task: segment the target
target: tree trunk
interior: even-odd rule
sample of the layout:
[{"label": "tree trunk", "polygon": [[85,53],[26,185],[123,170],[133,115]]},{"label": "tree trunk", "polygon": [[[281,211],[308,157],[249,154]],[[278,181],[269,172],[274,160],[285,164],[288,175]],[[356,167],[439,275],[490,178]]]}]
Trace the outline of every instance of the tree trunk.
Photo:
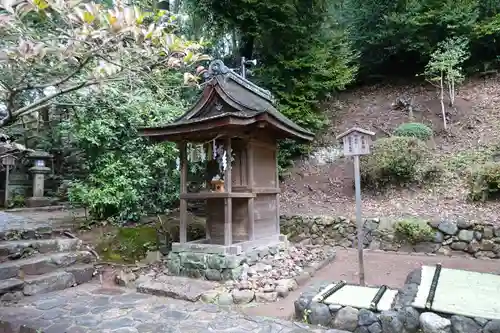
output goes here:
[{"label": "tree trunk", "polygon": [[444,102],[444,87],[443,72],[441,72],[440,81],[440,101],[442,113],[443,120],[444,130],[447,131],[447,124],[445,107]]},{"label": "tree trunk", "polygon": [[452,77],[450,84],[450,107],[452,107],[454,106],[455,98],[455,81]]}]

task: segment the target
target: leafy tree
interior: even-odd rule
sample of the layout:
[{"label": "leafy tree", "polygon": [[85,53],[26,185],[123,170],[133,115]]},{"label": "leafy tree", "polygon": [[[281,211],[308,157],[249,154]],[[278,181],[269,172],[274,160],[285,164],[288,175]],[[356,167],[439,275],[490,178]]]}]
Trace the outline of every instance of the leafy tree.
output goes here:
[{"label": "leafy tree", "polygon": [[137,136],[138,127],[168,123],[183,112],[186,105],[183,101],[182,75],[169,71],[155,69],[147,80],[137,81],[131,86],[121,82],[105,88],[99,94],[80,96],[86,103],[84,107],[77,107],[73,112],[73,117],[61,124],[61,130],[72,137],[72,144],[80,149],[84,154],[83,159],[87,177],[72,182],[69,191],[70,202],[87,207],[91,216],[95,219],[99,220],[112,218],[120,222],[138,220],[142,215],[150,213],[160,213],[173,206],[177,201],[179,178],[175,163],[178,152],[173,143],[157,144],[153,145],[143,138]]},{"label": "leafy tree", "polygon": [[462,71],[461,64],[470,56],[467,49],[468,45],[468,39],[458,37],[456,38],[449,38],[438,44],[437,48],[431,55],[431,59],[427,65],[426,68],[425,74],[429,81],[438,85],[444,126],[444,129],[447,130],[447,124],[445,107],[444,102],[444,93],[446,86],[448,93],[451,108],[454,104],[456,91],[456,84],[460,83],[464,77]]},{"label": "leafy tree", "polygon": [[[0,0],[0,27],[0,67],[2,74],[0,81],[0,102],[4,103],[5,115],[0,121],[0,126],[11,124],[24,115],[32,114],[45,110],[56,103],[61,96],[86,88],[95,90],[110,82],[127,79],[141,74],[157,67],[178,68],[190,63],[207,59],[199,53],[202,45],[182,39],[175,34],[174,20],[163,12],[144,12],[137,8],[117,5],[107,10],[100,5],[92,2],[86,3],[57,0],[26,1]],[[186,75],[186,79],[193,80],[192,76]]]},{"label": "leafy tree", "polygon": [[[355,79],[357,68],[353,62],[357,57],[335,15],[338,3],[324,0],[303,1],[283,0],[269,2],[250,0],[233,0],[229,1],[211,0],[189,0],[191,9],[200,17],[205,17],[206,25],[225,31],[226,36],[231,36],[231,41],[225,44],[226,56],[236,65],[239,58],[243,56],[248,59],[255,58],[260,62],[254,71],[252,79],[258,84],[270,90],[276,95],[280,110],[294,121],[314,131],[322,129],[326,123],[326,119],[319,109],[318,104],[331,94],[344,88]],[[289,142],[281,145],[281,161],[289,162],[291,157],[303,151],[302,147]]]}]

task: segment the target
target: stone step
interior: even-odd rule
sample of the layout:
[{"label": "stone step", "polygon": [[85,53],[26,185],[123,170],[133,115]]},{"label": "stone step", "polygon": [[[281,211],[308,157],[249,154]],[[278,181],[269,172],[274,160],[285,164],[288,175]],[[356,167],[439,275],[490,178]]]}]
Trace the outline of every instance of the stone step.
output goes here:
[{"label": "stone step", "polygon": [[95,269],[92,264],[82,264],[60,269],[52,272],[36,276],[31,276],[23,280],[14,278],[0,281],[0,303],[7,302],[18,301],[25,296],[32,296],[65,289],[91,281],[93,278]]},{"label": "stone step", "polygon": [[76,251],[72,252],[65,252],[45,254],[38,254],[31,258],[8,261],[0,264],[0,280],[4,280],[12,278],[18,278],[22,279],[28,276],[40,275],[55,271],[60,268],[65,268],[77,264],[88,264],[94,261],[95,257],[88,251]]},{"label": "stone step", "polygon": [[30,296],[65,289],[91,281],[94,275],[94,266],[90,264],[82,265],[73,266],[42,275],[27,278],[24,282],[23,293],[26,296]]},{"label": "stone step", "polygon": [[16,278],[10,278],[12,279],[8,279],[0,281],[0,295],[2,295],[6,293],[18,290],[22,290],[22,288],[24,285],[24,281],[21,280]]},{"label": "stone step", "polygon": [[82,245],[82,241],[76,238],[57,238],[53,239],[20,240],[0,242],[0,262],[8,260],[16,260],[33,256],[38,253],[63,252],[75,251],[80,249]]}]

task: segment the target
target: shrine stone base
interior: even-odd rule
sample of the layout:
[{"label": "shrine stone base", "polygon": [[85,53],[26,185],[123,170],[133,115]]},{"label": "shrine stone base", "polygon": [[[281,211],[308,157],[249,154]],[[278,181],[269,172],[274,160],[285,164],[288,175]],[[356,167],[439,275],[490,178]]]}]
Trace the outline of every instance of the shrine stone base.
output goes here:
[{"label": "shrine stone base", "polygon": [[25,200],[26,207],[33,208],[41,207],[50,206],[53,201],[53,198],[47,197],[30,197]]},{"label": "shrine stone base", "polygon": [[167,257],[167,268],[172,275],[192,277],[193,278],[205,278],[212,281],[238,280],[245,272],[245,267],[256,264],[260,260],[270,254],[275,255],[279,250],[288,248],[289,243],[285,235],[272,237],[255,241],[247,241],[234,244],[229,246],[210,244],[208,240],[202,240],[184,243],[173,243],[172,250]]}]

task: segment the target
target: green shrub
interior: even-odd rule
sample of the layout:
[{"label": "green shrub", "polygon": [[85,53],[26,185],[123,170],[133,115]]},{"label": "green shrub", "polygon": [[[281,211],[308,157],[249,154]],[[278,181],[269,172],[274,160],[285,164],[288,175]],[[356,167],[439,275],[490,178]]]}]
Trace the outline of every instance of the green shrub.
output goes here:
[{"label": "green shrub", "polygon": [[361,160],[361,178],[363,185],[376,188],[382,188],[390,184],[399,185],[404,185],[413,182],[423,180],[426,175],[422,172],[427,170],[428,160],[431,155],[430,150],[425,143],[418,139],[409,137],[389,137],[391,138],[380,139],[375,142],[372,155],[364,156]]},{"label": "green shrub", "polygon": [[485,201],[489,199],[493,196],[500,194],[500,162],[491,162],[482,165],[476,168],[471,171],[468,178],[469,194],[469,198],[474,201]]},{"label": "green shrub", "polygon": [[400,221],[395,224],[395,233],[397,238],[401,240],[409,242],[411,244],[416,244],[420,242],[424,242],[431,241],[435,234],[432,228],[428,225],[427,221],[419,219],[412,218],[408,218]]},{"label": "green shrub", "polygon": [[428,140],[432,137],[433,133],[432,129],[424,124],[420,123],[404,123],[399,126],[395,129],[393,134],[396,136],[405,137],[412,137],[417,138],[424,141]]}]

